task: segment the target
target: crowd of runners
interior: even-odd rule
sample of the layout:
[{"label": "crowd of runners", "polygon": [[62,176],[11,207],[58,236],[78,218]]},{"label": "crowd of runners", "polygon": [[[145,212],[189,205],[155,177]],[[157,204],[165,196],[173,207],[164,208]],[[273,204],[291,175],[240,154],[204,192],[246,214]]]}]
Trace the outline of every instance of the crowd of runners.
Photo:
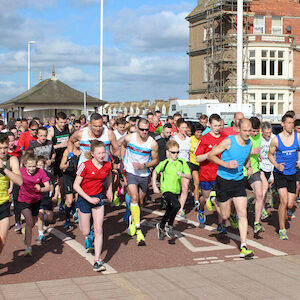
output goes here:
[{"label": "crowd of runners", "polygon": [[[255,217],[252,226],[255,235],[264,232],[262,222],[270,217],[268,210],[278,202],[279,236],[281,240],[287,240],[286,220],[294,217],[293,209],[298,199],[300,187],[300,160],[299,156],[300,134],[300,119],[296,119],[294,111],[289,111],[281,118],[282,131],[275,136],[272,132],[272,125],[255,116],[247,120],[241,112],[236,112],[231,123],[226,128],[219,114],[201,115],[199,122],[185,121],[180,114],[176,113],[162,121],[160,111],[149,112],[145,118],[127,117],[120,114],[114,119],[94,112],[88,119],[83,115],[78,118],[72,113],[69,117],[62,111],[54,118],[42,121],[38,118],[9,120],[7,124],[0,120],[0,254],[4,246],[10,226],[11,205],[14,213],[15,233],[23,233],[25,246],[24,256],[32,257],[32,240],[37,238],[38,244],[45,243],[44,228],[54,223],[53,210],[56,204],[65,215],[64,229],[79,223],[80,232],[85,236],[85,249],[95,255],[93,271],[104,271],[105,267],[101,259],[103,236],[104,204],[106,200],[117,207],[124,201],[124,220],[128,225],[128,234],[136,238],[138,246],[146,245],[141,225],[141,208],[145,199],[153,193],[161,196],[161,209],[166,210],[162,220],[156,226],[159,240],[164,240],[166,235],[171,239],[176,238],[173,228],[175,217],[186,219],[185,208],[187,200],[195,206],[200,228],[205,228],[207,212],[215,210],[217,215],[217,234],[227,234],[226,223],[239,230],[241,243],[239,256],[248,258],[253,256],[253,251],[247,248],[248,214],[253,208]],[[32,237],[32,228],[37,225],[38,237]]]}]

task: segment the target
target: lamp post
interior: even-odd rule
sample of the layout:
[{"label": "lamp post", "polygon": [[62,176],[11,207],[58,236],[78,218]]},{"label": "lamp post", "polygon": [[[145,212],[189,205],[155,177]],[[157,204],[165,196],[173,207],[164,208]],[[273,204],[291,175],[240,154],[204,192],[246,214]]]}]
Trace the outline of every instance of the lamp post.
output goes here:
[{"label": "lamp post", "polygon": [[35,44],[35,41],[28,41],[28,91],[30,88],[30,46],[31,44]]},{"label": "lamp post", "polygon": [[243,77],[243,0],[238,0],[237,3],[237,81],[236,85],[237,85],[236,97],[237,111],[241,111],[242,109],[242,101],[243,95],[242,91]]},{"label": "lamp post", "polygon": [[102,99],[102,94],[103,94],[102,90],[102,86],[103,78],[102,79],[103,73],[103,0],[100,0],[100,70],[99,81],[100,79],[99,85],[99,97],[101,101]]}]

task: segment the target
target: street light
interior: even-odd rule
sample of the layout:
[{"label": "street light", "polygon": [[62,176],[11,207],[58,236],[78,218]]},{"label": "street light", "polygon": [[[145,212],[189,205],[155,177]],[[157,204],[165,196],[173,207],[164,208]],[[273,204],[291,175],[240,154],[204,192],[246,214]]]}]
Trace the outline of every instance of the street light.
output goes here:
[{"label": "street light", "polygon": [[99,93],[99,97],[101,101],[102,99],[102,86],[103,78],[102,80],[103,72],[103,0],[100,0],[100,73],[99,78],[100,82]]},{"label": "street light", "polygon": [[37,42],[33,41],[28,41],[28,91],[30,88],[30,46],[31,44],[35,44]]}]

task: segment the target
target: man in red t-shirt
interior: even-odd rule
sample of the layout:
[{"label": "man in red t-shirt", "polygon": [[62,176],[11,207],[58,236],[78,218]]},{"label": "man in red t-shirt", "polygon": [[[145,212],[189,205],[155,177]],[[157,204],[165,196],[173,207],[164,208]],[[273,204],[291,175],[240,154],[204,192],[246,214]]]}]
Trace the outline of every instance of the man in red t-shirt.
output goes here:
[{"label": "man in red t-shirt", "polygon": [[222,133],[228,136],[233,135],[237,135],[239,132],[239,122],[244,118],[244,114],[240,112],[236,112],[234,115],[233,122],[233,126],[225,128],[222,131]]},{"label": "man in red t-shirt", "polygon": [[29,131],[22,133],[19,139],[18,144],[23,151],[26,151],[29,145],[31,140],[37,140],[37,134],[39,125],[36,121],[32,120],[29,124]]},{"label": "man in red t-shirt", "polygon": [[[217,175],[218,165],[215,164],[207,160],[209,152],[223,140],[227,137],[222,133],[220,133],[221,127],[221,117],[217,114],[212,114],[209,119],[210,128],[211,130],[205,135],[201,138],[194,152],[196,156],[196,161],[200,163],[199,176],[199,185],[202,190],[202,196],[200,197],[200,201],[198,209],[198,218],[201,228],[205,228],[206,217],[204,211],[204,207],[206,203],[209,198],[215,182]],[[216,204],[216,209],[219,215],[218,230],[219,233],[226,233],[226,229],[222,223],[222,219],[220,216],[220,212]]]}]

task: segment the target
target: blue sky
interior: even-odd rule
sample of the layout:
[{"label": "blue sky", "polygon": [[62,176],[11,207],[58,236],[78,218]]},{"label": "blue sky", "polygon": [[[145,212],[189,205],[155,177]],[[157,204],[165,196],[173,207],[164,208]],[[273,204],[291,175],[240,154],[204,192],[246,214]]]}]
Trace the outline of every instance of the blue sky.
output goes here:
[{"label": "blue sky", "polygon": [[[50,78],[52,65],[56,66],[56,78],[79,90],[87,90],[89,94],[99,98],[99,82],[100,0],[0,0],[0,102],[7,100],[27,90],[27,43],[30,39],[37,42],[31,46],[31,87],[39,82],[39,73],[42,72],[42,79]],[[139,101],[145,99],[168,99],[169,97],[188,98],[188,58],[186,54],[188,47],[188,23],[184,18],[196,5],[198,1],[162,0],[104,0],[104,36],[103,99],[109,101]]]}]

